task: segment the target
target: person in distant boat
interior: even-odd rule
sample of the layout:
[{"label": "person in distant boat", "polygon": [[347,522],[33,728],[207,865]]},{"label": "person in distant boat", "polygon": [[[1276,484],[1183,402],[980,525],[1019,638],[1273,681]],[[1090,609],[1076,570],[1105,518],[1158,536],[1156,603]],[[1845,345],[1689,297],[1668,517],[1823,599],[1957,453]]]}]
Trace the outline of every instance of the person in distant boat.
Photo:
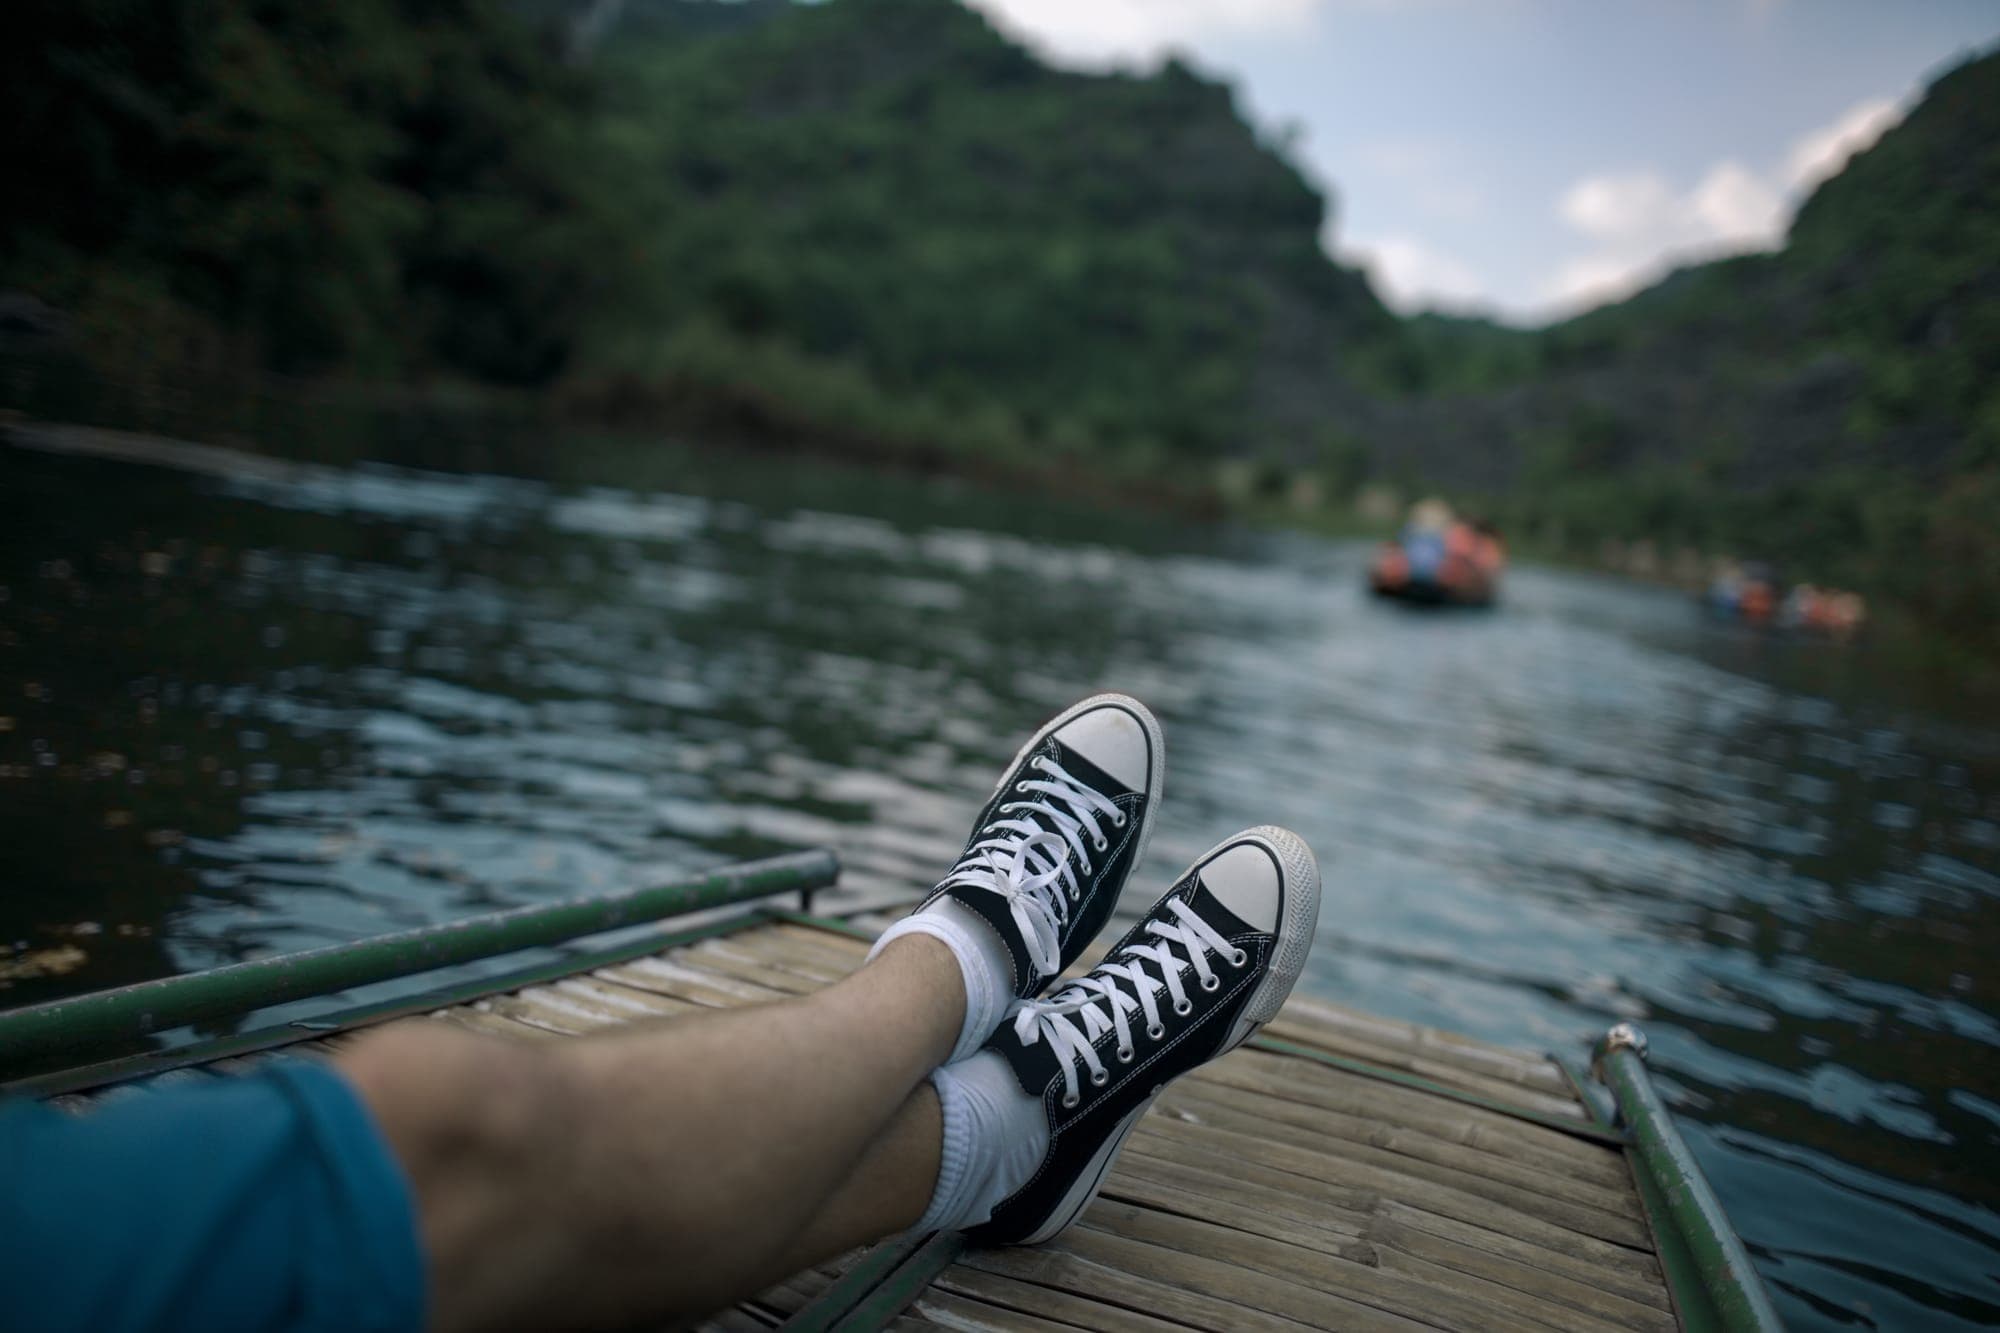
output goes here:
[{"label": "person in distant boat", "polygon": [[1380,546],[1369,567],[1369,585],[1375,594],[1434,604],[1481,605],[1492,602],[1505,555],[1496,530],[1489,521],[1461,519],[1442,499],[1429,498],[1413,506],[1410,517],[1398,539]]},{"label": "person in distant boat", "polygon": [[1778,614],[1778,623],[1783,627],[1818,632],[1841,638],[1849,637],[1858,629],[1864,617],[1864,603],[1858,594],[1801,582],[1786,595]]},{"label": "person in distant boat", "polygon": [[1473,535],[1471,558],[1473,565],[1479,576],[1489,582],[1497,580],[1505,565],[1505,547],[1497,526],[1490,519],[1480,518],[1469,524]]},{"label": "person in distant boat", "polygon": [[1106,923],[1152,834],[1165,767],[1159,725],[1135,699],[1103,694],[1068,709],[1030,739],[1001,777],[958,861],[920,906],[881,935],[863,968],[813,995],[567,1041],[520,1043],[417,1020],[362,1035],[329,1063],[279,1061],[254,1074],[130,1097],[77,1117],[29,1102],[0,1107],[0,1284],[9,1325],[32,1330],[153,1328],[346,1330],[623,1328],[700,1316],[851,1248],[899,1231],[964,1230],[982,1244],[1040,1243],[1062,1232],[1087,1207],[1125,1138],[1166,1083],[1239,1044],[1278,1012],[1302,969],[1316,921],[1320,880],[1311,853],[1296,835],[1270,826],[1236,834],[1200,857],[1087,974],[1056,985]]},{"label": "person in distant boat", "polygon": [[1438,582],[1450,553],[1450,536],[1457,521],[1449,503],[1433,496],[1414,505],[1400,542],[1409,566],[1410,577],[1417,580]]},{"label": "person in distant boat", "polygon": [[1737,612],[1741,599],[1745,576],[1741,564],[1732,559],[1725,559],[1716,566],[1707,594],[1707,600],[1712,610],[1718,615],[1733,617]]},{"label": "person in distant boat", "polygon": [[1768,565],[1758,562],[1750,562],[1743,567],[1743,575],[1736,606],[1738,616],[1749,623],[1762,625],[1769,623],[1777,612],[1779,604],[1778,581],[1775,571]]},{"label": "person in distant boat", "polygon": [[1422,533],[1443,533],[1455,520],[1455,514],[1449,502],[1439,497],[1428,497],[1413,504],[1405,527],[1405,536]]},{"label": "person in distant boat", "polygon": [[1443,544],[1444,554],[1437,576],[1440,585],[1456,591],[1467,600],[1484,600],[1490,597],[1505,559],[1496,528],[1489,521],[1454,518],[1445,530]]}]

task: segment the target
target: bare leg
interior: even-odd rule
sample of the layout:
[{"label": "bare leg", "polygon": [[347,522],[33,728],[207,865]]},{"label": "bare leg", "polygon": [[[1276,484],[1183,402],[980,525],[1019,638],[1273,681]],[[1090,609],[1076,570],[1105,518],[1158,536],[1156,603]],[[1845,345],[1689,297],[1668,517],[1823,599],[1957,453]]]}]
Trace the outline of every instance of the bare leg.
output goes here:
[{"label": "bare leg", "polygon": [[517,1044],[483,1039],[434,1025],[400,1025],[358,1043],[340,1058],[412,1179],[429,1260],[432,1321],[437,1328],[600,1327],[707,1312],[803,1265],[914,1222],[935,1182],[939,1144],[936,1098],[917,1085],[948,1054],[963,1019],[963,991],[957,962],[936,940],[899,939],[859,972],[809,997],[677,1020],[579,1041]]},{"label": "bare leg", "polygon": [[841,1183],[830,1193],[781,1259],[753,1285],[756,1290],[861,1245],[907,1230],[923,1216],[937,1181],[942,1134],[940,1106],[934,1087],[927,1081],[916,1088]]}]

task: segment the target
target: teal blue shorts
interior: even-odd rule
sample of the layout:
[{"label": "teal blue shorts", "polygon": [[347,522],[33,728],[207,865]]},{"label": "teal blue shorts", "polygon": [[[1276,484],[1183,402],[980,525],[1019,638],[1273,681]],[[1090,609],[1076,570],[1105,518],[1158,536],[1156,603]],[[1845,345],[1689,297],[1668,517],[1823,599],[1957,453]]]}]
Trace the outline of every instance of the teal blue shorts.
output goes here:
[{"label": "teal blue shorts", "polygon": [[425,1318],[424,1263],[408,1181],[356,1092],[328,1065],[280,1060],[250,1075],[134,1092],[77,1115],[30,1102],[0,1103],[0,1325],[26,1331],[179,1329],[220,1330],[419,1330]]}]

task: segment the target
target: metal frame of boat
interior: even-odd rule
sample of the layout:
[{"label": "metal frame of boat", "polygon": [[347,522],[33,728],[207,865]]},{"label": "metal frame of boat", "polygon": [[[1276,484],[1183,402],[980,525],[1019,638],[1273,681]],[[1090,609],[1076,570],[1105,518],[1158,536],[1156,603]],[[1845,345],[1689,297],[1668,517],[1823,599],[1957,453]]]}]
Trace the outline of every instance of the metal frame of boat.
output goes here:
[{"label": "metal frame of boat", "polygon": [[[736,865],[623,893],[542,904],[0,1012],[0,1094],[62,1099],[196,1066],[227,1062],[397,1018],[444,1011],[587,975],[776,923],[866,941],[875,933],[864,920],[812,915],[813,895],[837,882],[838,860],[822,850]],[[1469,1118],[1501,1116],[1623,1151],[1678,1327],[1690,1330],[1774,1330],[1782,1327],[1751,1261],[1646,1072],[1646,1038],[1630,1024],[1616,1025],[1597,1046],[1588,1069],[1554,1056],[1579,1106],[1551,1108],[1544,1094],[1496,1095],[1486,1080],[1438,1073],[1446,1067],[1365,1045],[1346,1048],[1314,1038],[1312,1028],[1287,1029],[1283,1017],[1248,1045],[1287,1060],[1293,1078],[1355,1077],[1438,1100]],[[967,1256],[961,1236],[938,1234],[885,1240],[785,1304],[761,1307],[765,1321],[795,1330],[879,1329],[922,1307],[933,1284]],[[269,1006],[557,945],[561,951],[503,972],[450,981],[414,994],[164,1048],[129,1051],[191,1024],[241,1018]],[[1422,1050],[1476,1049],[1471,1040],[1356,1016],[1375,1033],[1407,1030]],[[787,892],[801,895],[798,911],[754,903]],[[1014,1281],[975,1268],[969,1276],[994,1285]],[[1075,1294],[1037,1287],[1050,1300],[1077,1302]],[[1131,1315],[1134,1297],[1126,1293],[1117,1308]],[[966,1304],[945,1291],[928,1299]]]}]

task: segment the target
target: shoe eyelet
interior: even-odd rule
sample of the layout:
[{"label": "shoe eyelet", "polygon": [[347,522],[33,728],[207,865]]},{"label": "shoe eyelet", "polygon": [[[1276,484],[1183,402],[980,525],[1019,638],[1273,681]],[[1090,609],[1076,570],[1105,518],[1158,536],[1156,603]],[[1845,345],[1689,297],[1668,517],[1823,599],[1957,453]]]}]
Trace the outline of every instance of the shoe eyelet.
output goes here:
[{"label": "shoe eyelet", "polygon": [[1174,1011],[1177,1016],[1185,1016],[1192,1012],[1194,1006],[1192,1000],[1184,1000],[1174,1005]]},{"label": "shoe eyelet", "polygon": [[1214,992],[1221,985],[1219,976],[1212,974],[1201,981],[1201,988],[1206,992]]},{"label": "shoe eyelet", "polygon": [[1235,952],[1231,959],[1232,965],[1239,968],[1243,967],[1248,961],[1248,955],[1246,951],[1239,948]]},{"label": "shoe eyelet", "polygon": [[1092,840],[1094,849],[1100,852],[1105,851],[1108,847],[1108,840],[1101,837],[1096,837]]},{"label": "shoe eyelet", "polygon": [[1080,1097],[1075,1095],[1068,1095],[1063,1098],[1061,1104],[1066,1109],[1073,1109],[1080,1103]]},{"label": "shoe eyelet", "polygon": [[1128,1046],[1120,1048],[1115,1054],[1120,1063],[1130,1063],[1136,1053],[1133,1047]]},{"label": "shoe eyelet", "polygon": [[1101,1087],[1108,1083],[1110,1077],[1108,1071],[1104,1070],[1100,1070],[1091,1074],[1090,1081],[1093,1086]]},{"label": "shoe eyelet", "polygon": [[1150,1039],[1157,1040],[1163,1037],[1166,1032],[1165,1025],[1161,1024],[1148,1027],[1147,1034]]},{"label": "shoe eyelet", "polygon": [[1026,781],[1020,781],[1015,784],[1014,790],[1018,793],[1025,793],[1030,790]]},{"label": "shoe eyelet", "polygon": [[1113,827],[1124,828],[1128,821],[1127,817],[1122,811],[1113,815],[1112,820]]}]

